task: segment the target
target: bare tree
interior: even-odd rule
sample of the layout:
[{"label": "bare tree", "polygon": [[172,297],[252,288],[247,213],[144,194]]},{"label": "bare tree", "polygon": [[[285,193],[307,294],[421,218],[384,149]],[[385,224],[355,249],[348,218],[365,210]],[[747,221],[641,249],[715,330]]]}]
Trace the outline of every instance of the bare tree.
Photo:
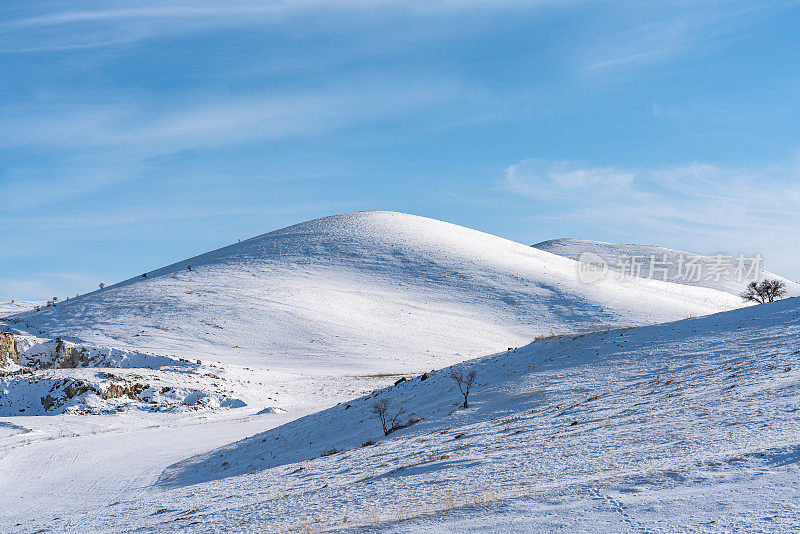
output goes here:
[{"label": "bare tree", "polygon": [[464,398],[463,408],[468,408],[468,398],[470,390],[476,378],[476,371],[473,370],[465,375],[461,372],[452,371],[451,377],[455,380]]},{"label": "bare tree", "polygon": [[746,290],[739,295],[746,301],[756,302],[761,304],[778,300],[784,297],[786,293],[785,283],[777,279],[769,280],[765,279],[760,282],[753,281],[747,286]]},{"label": "bare tree", "polygon": [[771,302],[782,299],[786,294],[786,284],[782,281],[775,279],[771,280],[768,280],[769,287],[767,291],[768,295],[768,301]]},{"label": "bare tree", "polygon": [[377,415],[381,423],[384,434],[386,437],[399,427],[397,423],[398,418],[404,413],[404,409],[400,408],[394,415],[391,415],[389,410],[391,403],[390,399],[385,398],[373,403],[372,412]]}]

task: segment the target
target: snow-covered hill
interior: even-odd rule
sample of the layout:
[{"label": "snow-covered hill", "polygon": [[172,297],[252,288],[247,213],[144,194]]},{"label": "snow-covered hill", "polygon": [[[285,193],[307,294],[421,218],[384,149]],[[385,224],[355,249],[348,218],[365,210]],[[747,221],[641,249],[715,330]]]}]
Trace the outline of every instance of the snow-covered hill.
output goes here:
[{"label": "snow-covered hill", "polygon": [[[752,531],[796,530],[800,525],[797,511],[800,438],[800,298],[661,325],[544,339],[516,350],[467,362],[404,382],[176,464],[165,471],[156,487],[132,495],[128,501],[94,511],[82,526],[153,532],[177,530],[247,532],[260,529],[332,530],[379,524],[400,531],[452,528],[446,531],[510,527],[527,531],[577,530],[635,531],[670,530],[679,525],[687,530]],[[403,410],[398,422],[417,422],[384,436],[372,405],[386,398],[392,415]],[[450,371],[477,372],[468,410],[459,407],[461,397]],[[458,514],[442,514],[465,506]]]},{"label": "snow-covered hill", "polygon": [[700,287],[706,287],[737,295],[741,294],[751,280],[776,279],[785,282],[788,297],[800,296],[800,284],[763,269],[764,258],[757,254],[750,254],[705,256],[651,245],[627,244],[618,244],[571,238],[562,238],[538,243],[532,246],[538,249],[579,261],[582,254],[589,253],[597,255],[605,261],[610,269],[609,276],[617,276],[621,274],[635,274],[641,277]]},{"label": "snow-covered hill", "polygon": [[23,313],[8,319],[14,327],[48,336],[193,358],[208,358],[235,364],[306,371],[313,369],[419,371],[524,344],[542,333],[584,331],[611,326],[651,324],[740,307],[740,298],[713,289],[646,280],[606,280],[588,286],[577,279],[575,261],[464,227],[416,216],[390,212],[361,212],[328,217],[285,228],[165,267],[36,312]]}]

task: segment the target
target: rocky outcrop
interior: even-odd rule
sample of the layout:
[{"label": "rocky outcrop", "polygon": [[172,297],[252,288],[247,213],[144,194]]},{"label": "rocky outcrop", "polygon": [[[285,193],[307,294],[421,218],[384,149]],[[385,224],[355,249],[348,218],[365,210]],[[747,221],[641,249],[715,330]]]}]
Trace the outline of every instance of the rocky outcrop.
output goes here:
[{"label": "rocky outcrop", "polygon": [[65,369],[86,367],[90,367],[96,364],[95,359],[88,348],[81,346],[72,345],[65,342],[60,338],[56,337],[54,340],[41,343],[33,350],[26,351],[24,355],[25,364],[35,369]]},{"label": "rocky outcrop", "polygon": [[101,397],[104,400],[126,396],[133,400],[137,400],[138,395],[148,386],[137,383],[129,386],[116,384],[113,384],[103,391]]},{"label": "rocky outcrop", "polygon": [[87,349],[83,347],[66,347],[56,353],[57,360],[54,365],[58,368],[69,368],[88,367],[91,363],[91,357]]},{"label": "rocky outcrop", "polygon": [[49,412],[52,408],[60,408],[76,397],[79,397],[87,393],[97,393],[97,390],[90,384],[82,380],[78,380],[70,378],[55,381],[49,389],[49,393],[39,399],[45,412]]},{"label": "rocky outcrop", "polygon": [[64,390],[65,395],[67,399],[71,399],[76,396],[81,395],[89,391],[91,391],[94,389],[89,385],[82,382],[77,383],[73,382],[68,385]]},{"label": "rocky outcrop", "polygon": [[45,411],[47,411],[54,407],[59,405],[59,399],[48,394],[41,398],[41,403]]},{"label": "rocky outcrop", "polygon": [[0,332],[0,368],[8,367],[13,364],[18,364],[18,353],[16,341],[13,334],[9,332]]}]

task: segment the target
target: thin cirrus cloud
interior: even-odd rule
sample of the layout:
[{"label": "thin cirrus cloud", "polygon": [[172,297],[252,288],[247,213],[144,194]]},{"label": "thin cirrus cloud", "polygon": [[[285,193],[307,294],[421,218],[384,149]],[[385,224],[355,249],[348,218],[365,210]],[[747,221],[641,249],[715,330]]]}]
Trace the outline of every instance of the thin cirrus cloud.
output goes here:
[{"label": "thin cirrus cloud", "polygon": [[[399,116],[407,117],[461,97],[469,101],[469,91],[460,84],[443,79],[399,83],[357,80],[352,84],[292,95],[284,94],[245,95],[228,99],[204,97],[183,105],[183,109],[163,113],[148,106],[148,101],[124,105],[118,104],[44,105],[35,113],[6,111],[7,120],[0,127],[0,147],[26,149],[64,155],[38,180],[35,176],[43,173],[41,165],[32,170],[25,162],[6,168],[6,177],[0,185],[0,196],[20,199],[13,209],[30,208],[84,195],[134,178],[146,170],[148,159],[192,149],[212,149],[248,143],[301,138],[329,133],[340,129]],[[37,191],[36,195],[21,194],[32,187]]]},{"label": "thin cirrus cloud", "polygon": [[[353,198],[346,202],[325,201],[288,203],[271,205],[223,207],[198,211],[187,207],[180,209],[164,209],[164,206],[156,204],[151,207],[138,210],[134,212],[121,211],[113,207],[97,207],[86,213],[80,218],[65,220],[62,215],[28,216],[17,219],[29,228],[46,229],[58,225],[59,229],[95,229],[107,227],[168,221],[207,219],[229,216],[243,217],[248,216],[289,216],[300,215],[311,212],[323,212],[351,208],[359,204],[359,199]],[[41,252],[41,249],[30,248],[19,252],[20,257]],[[252,236],[240,236],[247,239]]]},{"label": "thin cirrus cloud", "polygon": [[361,13],[372,15],[383,13],[388,16],[398,13],[426,16],[467,12],[477,9],[496,11],[516,7],[530,7],[581,3],[589,0],[463,0],[458,1],[406,0],[345,0],[241,1],[200,0],[193,2],[149,3],[135,2],[98,3],[85,1],[73,4],[72,9],[60,11],[41,12],[34,6],[29,13],[0,24],[0,53],[20,53],[64,50],[99,47],[215,29],[252,27],[268,25],[292,24],[293,18],[322,12],[349,15]]},{"label": "thin cirrus cloud", "polygon": [[15,113],[8,109],[6,117],[13,118],[0,127],[0,147],[42,145],[67,148],[124,147],[128,150],[144,149],[148,156],[188,148],[218,146],[251,140],[273,139],[322,133],[362,122],[410,113],[466,95],[468,91],[458,83],[442,79],[432,79],[400,83],[365,82],[307,92],[303,94],[268,94],[221,98],[205,97],[178,110],[165,113],[147,108],[146,101],[138,105],[93,104],[62,106],[43,106],[38,113]]},{"label": "thin cirrus cloud", "polygon": [[708,54],[718,43],[734,38],[742,30],[748,27],[754,20],[771,12],[792,5],[793,2],[779,0],[756,6],[740,0],[722,0],[717,2],[699,3],[667,2],[650,6],[651,10],[644,10],[637,15],[623,12],[618,21],[614,23],[593,41],[593,46],[583,48],[583,63],[590,74],[603,74],[646,67],[669,61],[683,56]]},{"label": "thin cirrus cloud", "polygon": [[171,2],[168,6],[162,3],[130,2],[81,2],[73,4],[73,9],[25,16],[9,21],[0,28],[14,28],[49,27],[96,21],[170,19],[201,19],[222,25],[226,19],[249,20],[259,16],[274,16],[323,8],[372,10],[376,8],[401,6],[410,11],[424,13],[460,10],[470,7],[477,7],[497,9],[513,7],[525,4],[532,5],[567,4],[584,3],[591,0],[380,0],[260,0],[256,1],[238,0],[199,0],[190,2]]},{"label": "thin cirrus cloud", "polygon": [[130,43],[146,39],[191,33],[198,31],[220,28],[252,26],[276,21],[281,16],[307,7],[312,2],[241,2],[200,1],[172,3],[166,6],[162,3],[142,3],[120,2],[113,3],[81,2],[73,4],[71,10],[53,11],[40,10],[33,6],[30,13],[0,24],[0,53],[20,53],[75,50]]},{"label": "thin cirrus cloud", "polygon": [[698,42],[711,39],[719,34],[721,30],[709,31],[718,17],[679,16],[640,24],[623,30],[588,52],[587,67],[589,71],[604,71],[638,67],[656,63],[671,59],[696,47]]},{"label": "thin cirrus cloud", "polygon": [[679,236],[700,246],[705,245],[686,236],[692,234],[707,241],[707,246],[734,245],[758,248],[773,241],[783,243],[797,239],[800,234],[800,221],[796,216],[796,207],[800,201],[800,168],[793,163],[766,169],[742,169],[695,163],[656,169],[631,169],[620,167],[583,166],[575,162],[530,159],[507,167],[505,175],[505,188],[520,197],[546,201],[555,207],[549,217],[563,220],[576,219],[593,219],[608,227],[618,229],[617,235],[677,241]]}]

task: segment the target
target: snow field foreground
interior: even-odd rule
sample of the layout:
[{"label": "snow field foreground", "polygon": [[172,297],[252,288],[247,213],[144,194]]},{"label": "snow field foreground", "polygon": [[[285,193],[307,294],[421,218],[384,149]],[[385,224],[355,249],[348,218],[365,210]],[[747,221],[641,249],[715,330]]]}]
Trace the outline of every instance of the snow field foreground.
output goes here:
[{"label": "snow field foreground", "polygon": [[[800,451],[800,301],[791,300],[661,325],[544,339],[517,350],[456,365],[453,369],[478,373],[468,409],[458,408],[462,399],[446,369],[393,386],[170,466],[155,486],[122,503],[110,505],[70,528],[249,532],[260,529],[316,528],[328,530],[374,527],[412,529],[508,526],[508,516],[524,519],[521,529],[538,531],[560,528],[623,530],[791,530],[800,528],[796,483]],[[382,398],[418,422],[384,437],[371,406]]]},{"label": "snow field foreground", "polygon": [[[160,370],[108,368],[53,369],[38,371],[39,375],[53,376],[60,383],[65,375],[80,380],[91,380],[95,373],[112,373],[116,384],[148,384],[158,391],[170,380],[176,392],[198,390],[210,396],[230,390],[228,397],[244,401],[245,407],[216,407],[192,399],[187,403],[157,399],[152,405],[147,398],[131,399],[125,396],[103,400],[95,396],[92,415],[73,415],[67,410],[51,409],[44,417],[21,414],[0,420],[0,494],[2,498],[0,517],[3,532],[35,532],[45,529],[56,532],[93,532],[87,521],[114,508],[113,503],[126,501],[150,492],[165,468],[185,458],[285,423],[348,399],[361,396],[397,378],[382,376],[326,376],[291,374],[205,362],[194,370],[175,372]],[[100,531],[117,532],[125,529],[111,525]],[[31,389],[43,380],[34,377],[28,384]],[[39,396],[30,395],[25,398],[39,404]]]},{"label": "snow field foreground", "polygon": [[539,334],[586,331],[610,326],[653,324],[742,307],[739,297],[711,289],[642,279],[606,280],[591,286],[578,281],[575,261],[488,234],[436,220],[394,212],[359,212],[323,218],[278,230],[165,267],[53,306],[5,318],[8,325],[37,335],[188,358],[201,358],[239,365],[304,372],[311,370],[339,373],[414,372],[439,367],[527,343]]}]

